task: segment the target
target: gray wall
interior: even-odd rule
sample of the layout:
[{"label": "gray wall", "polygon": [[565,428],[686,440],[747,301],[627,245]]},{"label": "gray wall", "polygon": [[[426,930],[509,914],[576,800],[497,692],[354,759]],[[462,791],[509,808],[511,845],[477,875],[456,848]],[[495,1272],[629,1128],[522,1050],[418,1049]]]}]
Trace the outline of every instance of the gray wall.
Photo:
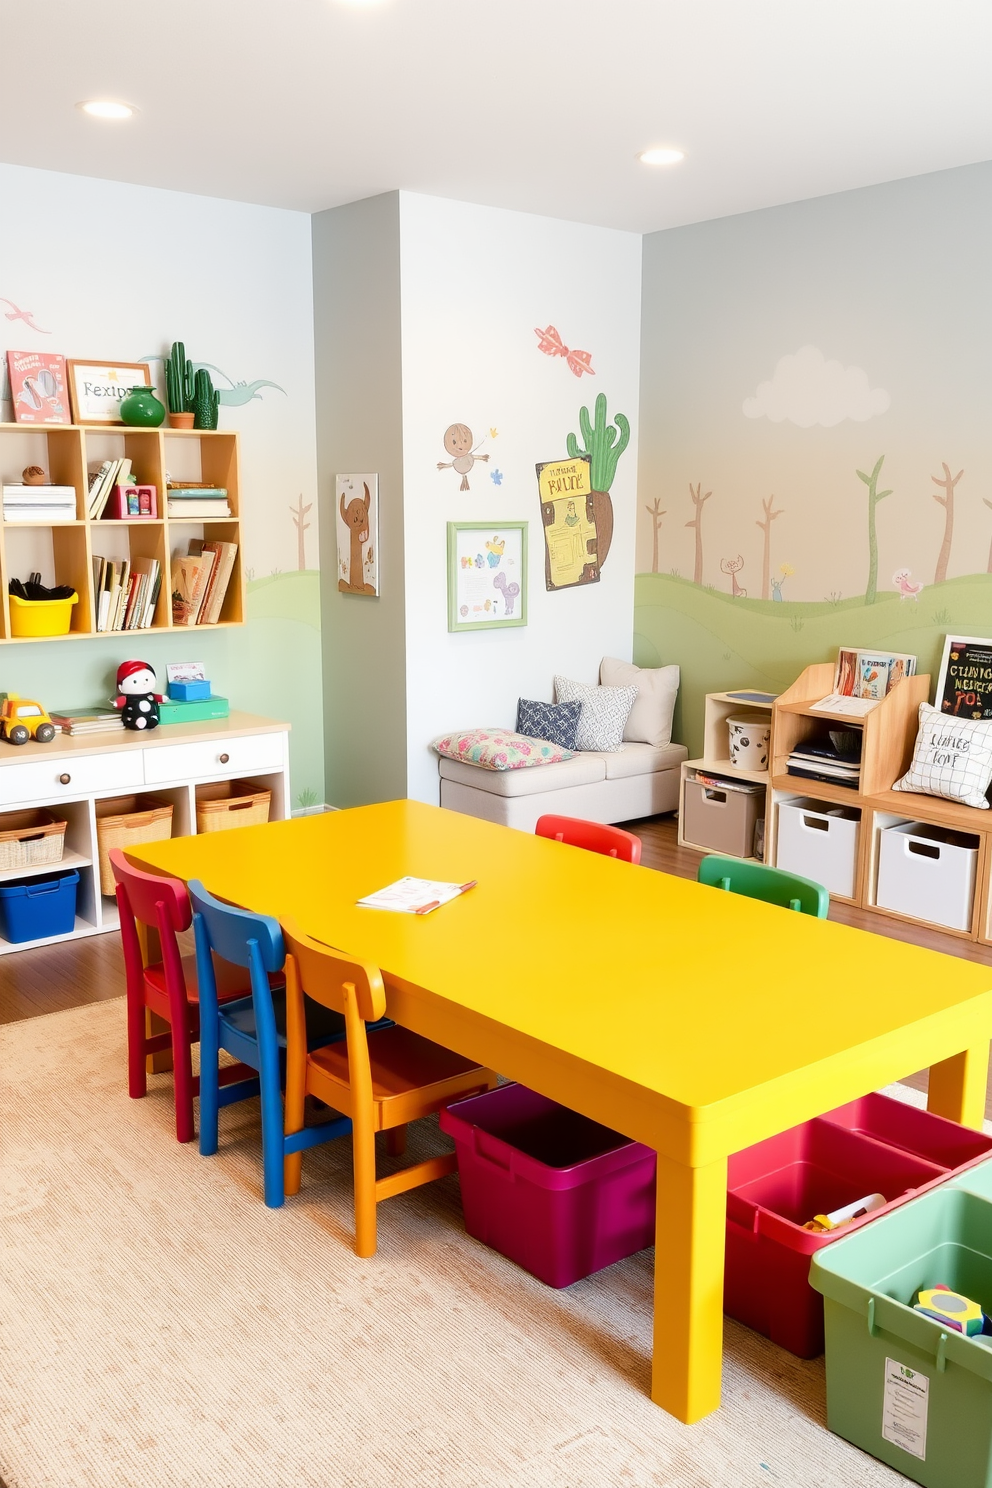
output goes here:
[{"label": "gray wall", "polygon": [[[399,196],[394,192],[316,214],[313,218],[313,255],[317,440],[321,549],[321,592],[326,800],[338,808],[406,796],[406,682],[401,400]],[[367,598],[338,592],[334,498],[336,473],[373,471],[379,475],[380,598]]]}]

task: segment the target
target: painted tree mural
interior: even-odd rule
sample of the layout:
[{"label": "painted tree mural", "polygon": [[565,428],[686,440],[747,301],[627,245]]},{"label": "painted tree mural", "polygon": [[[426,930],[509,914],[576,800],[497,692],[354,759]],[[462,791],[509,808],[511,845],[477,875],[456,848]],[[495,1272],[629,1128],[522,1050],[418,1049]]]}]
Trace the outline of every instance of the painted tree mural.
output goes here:
[{"label": "painted tree mural", "polygon": [[661,519],[668,511],[660,509],[660,498],[656,498],[652,506],[646,506],[645,510],[651,515],[653,525],[652,538],[652,572],[657,574],[659,565],[659,536],[662,525]]},{"label": "painted tree mural", "polygon": [[892,488],[881,492],[877,490],[878,478],[885,456],[879,457],[870,475],[860,470],[855,471],[857,475],[868,488],[869,571],[865,594],[865,604],[874,604],[877,596],[878,553],[876,523],[876,507],[879,501],[892,494]]},{"label": "painted tree mural", "polygon": [[942,461],[943,478],[932,476],[931,481],[945,492],[943,496],[931,492],[934,500],[945,509],[945,521],[944,534],[935,571],[934,584],[946,581],[952,541],[954,518],[954,490],[964,471],[960,469],[956,476],[952,477],[947,463]]},{"label": "painted tree mural", "polygon": [[770,536],[771,524],[784,509],[773,510],[774,495],[770,495],[766,500],[762,499],[763,520],[756,520],[756,524],[762,529],[763,535],[762,577],[761,598],[766,601],[771,597],[770,590]]},{"label": "painted tree mural", "polygon": [[311,509],[312,503],[304,504],[301,492],[297,507],[289,507],[297,530],[298,548],[298,567],[301,572],[306,569],[305,534],[311,524],[305,520],[307,514]]},{"label": "painted tree mural", "polygon": [[712,494],[711,490],[701,495],[701,480],[694,489],[690,481],[689,486],[690,494],[695,510],[695,517],[684,525],[688,528],[694,529],[695,537],[694,565],[693,580],[696,584],[703,584],[703,550],[701,520],[703,506]]}]

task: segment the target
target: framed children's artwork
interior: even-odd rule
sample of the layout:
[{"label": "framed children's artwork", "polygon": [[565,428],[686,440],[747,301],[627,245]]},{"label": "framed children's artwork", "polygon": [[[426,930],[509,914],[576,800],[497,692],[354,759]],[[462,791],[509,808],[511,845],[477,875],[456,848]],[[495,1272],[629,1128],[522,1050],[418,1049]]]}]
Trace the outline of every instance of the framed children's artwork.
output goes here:
[{"label": "framed children's artwork", "polygon": [[466,522],[454,521],[447,524],[448,544],[448,630],[452,632],[524,626],[527,622],[527,521]]},{"label": "framed children's artwork", "polygon": [[936,687],[935,705],[943,714],[969,719],[992,719],[992,640],[950,634],[946,636]]},{"label": "framed children's artwork", "polygon": [[378,577],[379,545],[377,502],[377,473],[337,475],[335,485],[335,513],[337,536],[338,588],[340,592],[375,597],[379,595]]},{"label": "framed children's artwork", "polygon": [[598,555],[599,537],[590,474],[591,457],[579,456],[571,459],[540,463],[536,466],[540,497],[545,550],[545,576],[547,589],[551,591],[600,581],[600,568]]},{"label": "framed children's artwork", "polygon": [[11,400],[15,422],[25,424],[68,424],[70,420],[69,403],[66,384],[66,366],[64,357],[59,354],[7,350],[7,358]]},{"label": "framed children's artwork", "polygon": [[120,404],[133,386],[151,386],[150,369],[145,363],[109,362],[94,362],[70,359],[67,364],[72,413],[74,424],[121,425]]}]

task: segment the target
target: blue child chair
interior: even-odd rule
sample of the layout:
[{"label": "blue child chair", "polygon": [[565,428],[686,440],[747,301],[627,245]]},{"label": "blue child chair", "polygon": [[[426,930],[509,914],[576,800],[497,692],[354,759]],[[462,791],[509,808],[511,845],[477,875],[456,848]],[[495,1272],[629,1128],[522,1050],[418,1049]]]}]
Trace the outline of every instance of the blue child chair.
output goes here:
[{"label": "blue child chair", "polygon": [[[193,914],[200,1007],[200,1153],[213,1156],[218,1148],[218,1108],[258,1093],[261,1097],[264,1200],[269,1208],[284,1204],[284,1157],[352,1132],[351,1120],[340,1116],[287,1136],[284,1127],[281,1080],[286,1045],[285,1022],[285,993],[280,977],[275,990],[271,982],[283,968],[285,957],[282,933],[276,920],[227,905],[208,893],[201,882],[193,880],[188,885]],[[247,997],[219,1003],[213,956],[249,970],[251,992]],[[313,1004],[320,1018],[307,1018],[307,1044],[312,1050],[344,1037],[344,1019]],[[219,1054],[221,1048],[258,1073],[258,1079],[220,1087]]]}]

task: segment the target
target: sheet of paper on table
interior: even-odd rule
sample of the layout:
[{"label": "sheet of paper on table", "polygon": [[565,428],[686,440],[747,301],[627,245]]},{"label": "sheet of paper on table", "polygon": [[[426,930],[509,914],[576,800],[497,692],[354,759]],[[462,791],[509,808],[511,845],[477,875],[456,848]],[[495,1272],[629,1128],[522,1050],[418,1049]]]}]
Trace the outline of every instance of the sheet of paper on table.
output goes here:
[{"label": "sheet of paper on table", "polygon": [[427,913],[457,897],[468,888],[472,886],[407,876],[384,888],[357,901],[358,906],[403,913],[420,914]]},{"label": "sheet of paper on table", "polygon": [[809,711],[835,713],[855,717],[863,717],[879,704],[880,699],[861,698],[835,693],[829,695],[818,701],[809,705]]}]

